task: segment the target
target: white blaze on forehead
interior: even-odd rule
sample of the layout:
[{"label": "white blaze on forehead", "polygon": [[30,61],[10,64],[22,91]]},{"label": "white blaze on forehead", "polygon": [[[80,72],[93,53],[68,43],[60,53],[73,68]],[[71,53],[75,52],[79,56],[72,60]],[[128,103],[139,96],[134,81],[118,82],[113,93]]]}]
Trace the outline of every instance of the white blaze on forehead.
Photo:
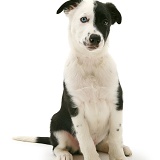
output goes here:
[{"label": "white blaze on forehead", "polygon": [[93,9],[94,3],[96,1],[92,0],[82,0],[81,4],[84,3],[85,5],[92,6]]},{"label": "white blaze on forehead", "polygon": [[82,10],[83,8],[84,12],[88,12],[89,13],[90,12],[94,17],[94,1],[92,0],[84,0],[84,2],[83,0],[81,4],[82,6]]}]

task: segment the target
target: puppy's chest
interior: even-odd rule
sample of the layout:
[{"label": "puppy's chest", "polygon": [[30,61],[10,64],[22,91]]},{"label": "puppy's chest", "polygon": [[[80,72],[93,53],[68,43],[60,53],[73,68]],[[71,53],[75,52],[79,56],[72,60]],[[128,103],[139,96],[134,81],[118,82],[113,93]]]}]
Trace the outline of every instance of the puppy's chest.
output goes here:
[{"label": "puppy's chest", "polygon": [[87,122],[91,136],[95,144],[97,144],[101,142],[106,136],[108,132],[109,127],[108,124],[109,117],[110,113],[110,110],[108,105],[106,101],[104,100],[100,100],[95,103],[96,102],[89,102],[84,103],[84,106],[85,118]]},{"label": "puppy's chest", "polygon": [[102,141],[106,136],[108,132],[108,121],[110,112],[109,105],[109,100],[107,100],[107,95],[110,92],[104,84],[104,86],[102,85],[103,83],[97,79],[97,77],[91,75],[80,85],[84,86],[79,88],[81,89],[76,90],[74,95],[75,97],[73,98],[78,106],[79,107],[83,107],[84,109],[84,115],[88,125],[91,136],[95,144],[96,145]]},{"label": "puppy's chest", "polygon": [[92,65],[86,65],[70,64],[65,68],[67,68],[65,72],[65,82],[67,85],[68,90],[72,97],[76,98],[83,102],[89,102],[91,101],[96,103],[98,101],[104,99],[111,96],[115,92],[115,88],[117,84],[117,75],[115,74],[115,70],[110,66],[104,65],[100,66]]}]

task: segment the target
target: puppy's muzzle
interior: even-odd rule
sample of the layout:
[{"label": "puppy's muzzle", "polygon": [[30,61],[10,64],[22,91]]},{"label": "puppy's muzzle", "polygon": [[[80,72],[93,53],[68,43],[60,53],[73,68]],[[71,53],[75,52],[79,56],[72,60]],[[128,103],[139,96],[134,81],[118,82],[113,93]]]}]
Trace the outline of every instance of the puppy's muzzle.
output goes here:
[{"label": "puppy's muzzle", "polygon": [[89,38],[89,44],[88,48],[91,50],[95,49],[99,47],[99,43],[101,42],[101,38],[100,35],[95,34],[91,34]]}]

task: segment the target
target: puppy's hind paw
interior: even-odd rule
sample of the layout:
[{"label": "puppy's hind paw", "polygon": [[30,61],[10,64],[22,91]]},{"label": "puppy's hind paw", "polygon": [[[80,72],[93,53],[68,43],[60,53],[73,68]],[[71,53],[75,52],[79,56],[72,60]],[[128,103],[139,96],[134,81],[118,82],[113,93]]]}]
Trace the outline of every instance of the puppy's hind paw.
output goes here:
[{"label": "puppy's hind paw", "polygon": [[62,153],[56,156],[56,160],[73,160],[73,156],[68,152],[62,152]]},{"label": "puppy's hind paw", "polygon": [[124,156],[117,158],[118,157],[115,158],[114,156],[110,155],[109,156],[109,160],[126,160],[128,159]]},{"label": "puppy's hind paw", "polygon": [[133,154],[132,153],[131,149],[127,146],[123,146],[123,149],[125,156],[129,157]]}]

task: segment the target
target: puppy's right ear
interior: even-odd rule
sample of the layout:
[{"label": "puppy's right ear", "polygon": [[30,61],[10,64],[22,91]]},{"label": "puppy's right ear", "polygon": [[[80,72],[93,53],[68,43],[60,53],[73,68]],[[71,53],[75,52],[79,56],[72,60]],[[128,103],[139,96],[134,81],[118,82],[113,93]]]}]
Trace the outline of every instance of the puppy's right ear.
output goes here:
[{"label": "puppy's right ear", "polygon": [[61,5],[59,9],[57,10],[57,14],[61,13],[64,9],[64,12],[67,14],[72,10],[77,7],[82,0],[70,0]]}]

